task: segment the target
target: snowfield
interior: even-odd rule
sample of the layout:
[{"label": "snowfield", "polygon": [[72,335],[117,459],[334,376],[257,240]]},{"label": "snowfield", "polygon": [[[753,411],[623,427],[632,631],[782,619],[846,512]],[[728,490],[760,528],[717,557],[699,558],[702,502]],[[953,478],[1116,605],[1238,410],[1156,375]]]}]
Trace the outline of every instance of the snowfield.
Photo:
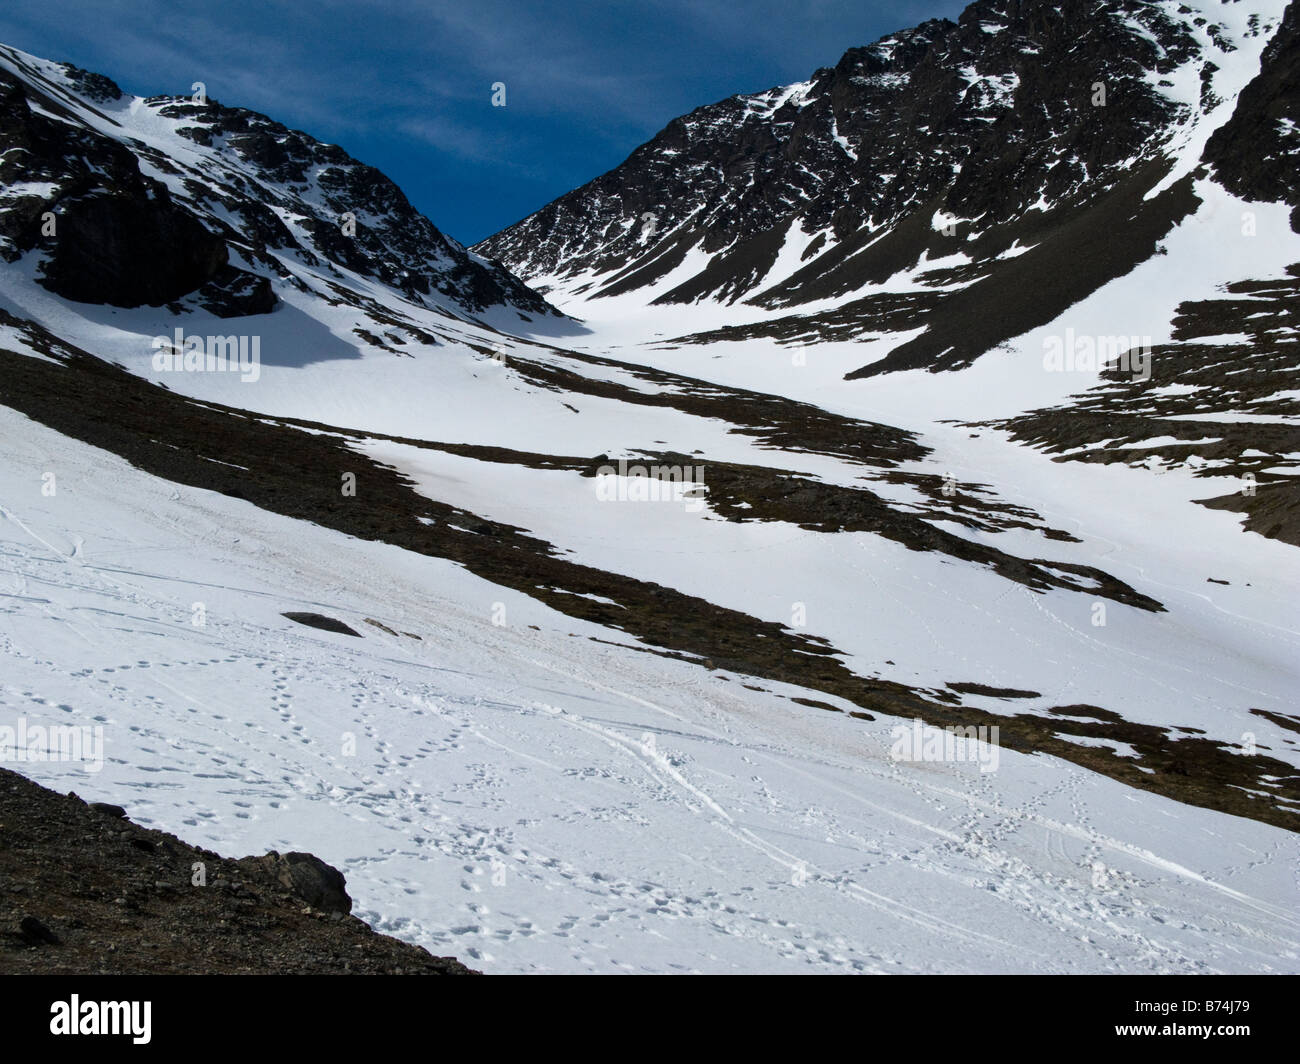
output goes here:
[{"label": "snowfield", "polygon": [[[31,762],[16,766],[47,786],[125,805],[134,819],[225,853],[309,849],[344,870],[360,916],[380,929],[494,972],[1294,972],[1300,969],[1300,923],[1294,904],[1300,853],[1296,834],[1140,792],[1055,759],[1001,751],[997,766],[892,760],[891,720],[867,722],[792,706],[778,689],[748,691],[739,677],[707,680],[699,667],[587,638],[612,633],[559,615],[442,562],[291,521],[209,492],[171,485],[2,410],[0,633],[3,714],[37,724],[103,725],[108,759],[98,774],[70,764]],[[320,611],[362,632],[361,640],[299,626],[279,616],[284,610]],[[33,470],[58,470],[53,498]]]}]

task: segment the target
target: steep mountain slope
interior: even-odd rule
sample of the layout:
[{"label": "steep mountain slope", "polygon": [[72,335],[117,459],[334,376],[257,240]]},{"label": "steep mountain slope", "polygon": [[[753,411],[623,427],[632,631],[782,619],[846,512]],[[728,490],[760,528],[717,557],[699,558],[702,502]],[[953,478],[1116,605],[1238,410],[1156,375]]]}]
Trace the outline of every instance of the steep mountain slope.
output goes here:
[{"label": "steep mountain slope", "polygon": [[[735,360],[721,380],[784,389],[806,385],[807,374],[755,372],[763,351],[786,346],[805,362],[816,344],[849,380],[870,381],[916,369],[959,370],[991,356],[1005,361],[1024,403],[987,422],[1064,460],[1120,462],[1159,471],[1180,467],[1221,487],[1198,502],[1248,514],[1244,527],[1294,543],[1300,541],[1300,495],[1295,475],[1300,404],[1294,306],[1300,259],[1300,109],[1296,75],[1300,2],[991,3],[980,0],[954,22],[935,21],[857,50],[803,84],[723,101],[677,120],[620,167],[483,243],[601,334],[652,346],[660,364],[679,369]],[[983,397],[976,388],[955,416],[973,420]],[[862,395],[874,408],[896,389],[886,385]]]},{"label": "steep mountain slope", "polygon": [[1114,365],[1103,371],[1100,385],[1057,406],[1036,410],[1002,423],[1015,439],[1026,440],[1070,461],[1141,462],[1158,473],[1181,466],[1200,479],[1231,477],[1236,481],[1230,494],[1200,500],[1205,506],[1247,513],[1246,528],[1300,547],[1300,350],[1300,242],[1289,238],[1281,210],[1269,221],[1254,204],[1278,204],[1290,208],[1290,229],[1300,234],[1300,3],[1292,2],[1262,56],[1260,72],[1241,92],[1230,119],[1210,136],[1203,157],[1216,181],[1242,199],[1238,232],[1229,238],[1241,246],[1271,241],[1296,257],[1282,268],[1275,262],[1223,285],[1211,296],[1180,301],[1169,322],[1169,340],[1146,350],[1151,372],[1136,374]]},{"label": "steep mountain slope", "polygon": [[[1198,205],[1190,179],[1207,136],[1230,116],[1240,88],[1257,74],[1260,53],[1278,26],[1285,0],[1233,3],[1148,0],[978,0],[955,22],[937,20],[854,50],[804,83],[722,101],[675,120],[623,164],[477,246],[582,315],[596,299],[628,294],[656,304],[739,303],[729,321],[754,323],[749,335],[901,333],[923,325],[861,374],[915,367],[952,368],[965,365],[1000,343],[1040,325],[1156,253],[1158,242]],[[760,311],[807,307],[794,319]]]},{"label": "steep mountain slope", "polygon": [[1229,190],[1248,200],[1289,203],[1294,209],[1291,228],[1300,233],[1300,168],[1296,164],[1300,149],[1300,4],[1291,2],[1278,29],[1262,55],[1260,73],[1242,90],[1232,117],[1210,137],[1204,157],[1220,182]]},{"label": "steep mountain slope", "polygon": [[32,252],[41,257],[41,283],[70,300],[126,307],[169,304],[193,293],[198,305],[223,317],[271,312],[276,302],[272,282],[306,285],[292,266],[318,267],[339,283],[345,280],[338,266],[391,288],[413,302],[463,316],[506,305],[522,315],[555,315],[553,308],[502,268],[468,252],[418,213],[389,178],[342,152],[253,112],[221,105],[200,95],[143,99],[125,94],[109,78],[0,47],[0,178],[6,186],[0,204],[0,257],[11,263]]}]

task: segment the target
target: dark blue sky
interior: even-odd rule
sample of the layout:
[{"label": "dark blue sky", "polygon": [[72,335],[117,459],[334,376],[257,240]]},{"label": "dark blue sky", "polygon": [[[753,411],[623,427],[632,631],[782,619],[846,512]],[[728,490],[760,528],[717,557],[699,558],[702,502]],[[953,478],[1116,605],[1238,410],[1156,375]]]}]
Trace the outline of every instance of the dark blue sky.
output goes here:
[{"label": "dark blue sky", "polygon": [[[833,65],[844,51],[932,17],[956,17],[965,0],[559,0],[531,4],[517,0],[6,0],[0,8],[0,40],[31,53],[105,73],[135,94],[186,93],[197,80],[222,104],[249,107],[334,144],[386,172],[438,227],[466,244],[478,241],[614,166],[676,116],[720,98],[806,79],[817,67]],[[506,83],[506,107],[491,106],[492,83]]]}]

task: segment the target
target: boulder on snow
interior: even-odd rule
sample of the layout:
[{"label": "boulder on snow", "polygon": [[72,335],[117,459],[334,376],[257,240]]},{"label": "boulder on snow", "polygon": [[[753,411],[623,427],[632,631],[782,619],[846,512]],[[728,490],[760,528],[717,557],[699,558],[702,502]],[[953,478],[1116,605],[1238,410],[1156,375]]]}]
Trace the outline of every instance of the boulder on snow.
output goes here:
[{"label": "boulder on snow", "polygon": [[351,912],[352,900],[346,891],[346,882],[343,874],[312,854],[300,852],[282,853],[271,851],[264,855],[241,858],[237,863],[268,873],[282,885],[316,909],[347,914]]}]

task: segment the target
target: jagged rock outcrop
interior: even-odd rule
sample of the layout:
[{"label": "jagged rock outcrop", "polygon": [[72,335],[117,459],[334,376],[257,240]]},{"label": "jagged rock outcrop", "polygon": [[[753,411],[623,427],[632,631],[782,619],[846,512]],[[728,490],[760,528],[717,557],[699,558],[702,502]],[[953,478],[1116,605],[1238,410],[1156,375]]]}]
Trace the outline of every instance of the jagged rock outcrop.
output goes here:
[{"label": "jagged rock outcrop", "polygon": [[[41,282],[56,293],[72,300],[128,307],[168,303],[211,281],[227,264],[226,244],[174,201],[164,183],[145,176],[129,149],[90,129],[71,127],[34,106],[31,92],[19,79],[0,69],[0,179],[8,189],[0,214],[0,257],[12,262],[38,246],[45,252]],[[101,99],[108,93],[101,83],[86,76],[78,80]]]}]

